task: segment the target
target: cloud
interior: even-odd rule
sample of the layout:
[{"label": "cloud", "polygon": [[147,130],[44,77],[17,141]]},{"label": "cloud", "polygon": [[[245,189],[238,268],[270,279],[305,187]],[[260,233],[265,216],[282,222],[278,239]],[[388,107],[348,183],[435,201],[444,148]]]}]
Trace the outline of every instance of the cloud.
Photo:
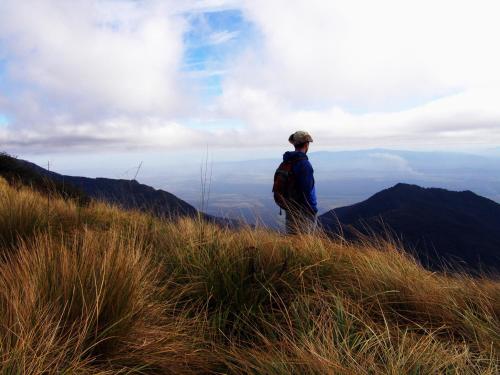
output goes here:
[{"label": "cloud", "polygon": [[[178,117],[189,123],[189,117],[199,115],[201,105],[196,99],[197,88],[193,78],[220,76],[224,71],[211,69],[200,72],[182,72],[186,47],[184,37],[190,26],[189,19],[194,14],[232,9],[237,2],[231,0],[189,1],[90,1],[22,1],[7,0],[0,3],[0,61],[5,65],[0,67],[0,112],[10,115],[9,126],[0,132],[0,147],[12,150],[46,151],[109,150],[137,148],[189,147],[195,144],[207,144],[205,138],[209,131],[194,130],[181,124]],[[223,44],[237,36],[237,32],[224,31],[207,35],[207,40],[213,44]]]},{"label": "cloud", "polygon": [[278,0],[274,1],[252,0],[245,2],[244,13],[259,31],[259,38],[234,62],[223,83],[223,92],[218,101],[220,117],[240,118],[248,127],[251,143],[284,144],[289,133],[297,129],[308,129],[316,135],[315,148],[333,148],[395,147],[402,148],[460,148],[472,145],[492,145],[500,143],[500,111],[496,103],[500,93],[500,51],[494,47],[500,26],[496,19],[500,6],[496,1],[482,0],[476,2],[434,1],[405,2],[388,0],[374,2],[351,0],[330,2],[320,0],[294,1]]},{"label": "cloud", "polygon": [[444,147],[457,148],[468,146],[494,145],[500,143],[500,109],[496,103],[500,90],[485,89],[470,90],[466,92],[435,100],[408,110],[392,112],[376,112],[364,114],[355,114],[348,112],[337,106],[319,109],[298,109],[272,95],[267,91],[236,86],[227,87],[220,99],[221,116],[242,118],[248,126],[247,131],[248,143],[270,146],[280,144],[285,145],[289,134],[298,129],[305,129],[311,132],[315,140],[314,149],[384,147],[440,149]]},{"label": "cloud", "polygon": [[[139,120],[125,116],[93,121],[73,123],[63,118],[53,120],[51,124],[22,129],[0,129],[0,141],[12,148],[40,152],[44,150],[93,150],[110,151],[124,149],[149,150],[160,149],[203,148],[209,145],[213,149],[238,147],[243,153],[246,148],[264,147],[268,148],[289,147],[287,140],[289,134],[298,129],[305,129],[311,132],[315,140],[312,149],[346,149],[380,147],[442,149],[455,149],[470,146],[484,146],[500,144],[500,108],[492,98],[500,97],[500,92],[472,91],[437,100],[409,110],[385,113],[353,114],[336,107],[318,110],[294,109],[265,92],[248,90],[236,92],[226,91],[218,104],[218,110],[206,113],[198,121],[201,125],[194,128],[182,122],[171,121],[158,117],[143,117]],[[217,126],[222,119],[237,119],[246,126]]]},{"label": "cloud", "polygon": [[174,119],[195,106],[179,75],[184,51],[183,34],[188,26],[186,20],[177,13],[172,1],[157,1],[133,2],[106,0],[102,1],[6,1],[0,3],[0,56],[5,55],[3,77],[0,83],[0,112],[9,115],[9,125],[0,131],[0,147],[14,151],[27,150],[31,152],[54,151],[103,151],[138,148],[173,146],[172,139],[176,145],[190,146],[200,138],[196,132],[180,125]]},{"label": "cloud", "polygon": [[382,161],[386,166],[389,170],[396,172],[403,172],[413,177],[422,177],[423,175],[422,173],[417,171],[413,169],[408,161],[404,158],[398,155],[387,153],[373,153],[368,156],[376,160]]},{"label": "cloud", "polygon": [[[255,147],[286,147],[288,135],[299,128],[313,132],[315,149],[381,147],[416,148],[456,148],[472,145],[500,145],[500,108],[497,103],[500,92],[500,51],[496,46],[500,25],[495,18],[500,7],[496,1],[482,0],[467,2],[422,0],[418,2],[342,0],[338,1],[308,0],[263,0],[113,1],[23,1],[5,0],[0,3],[0,55],[3,62],[0,72],[0,112],[9,116],[9,126],[0,128],[1,147],[31,150],[112,150],[141,148],[198,147],[209,144],[214,148],[236,147],[242,150]],[[207,29],[191,30],[194,25],[202,25],[207,14],[240,8],[245,18],[213,17],[231,24],[205,25]],[[201,68],[188,67],[189,32],[205,43],[195,56]],[[216,88],[200,96],[200,81]],[[216,126],[231,123],[239,126]]]},{"label": "cloud", "polygon": [[153,150],[167,147],[171,150],[203,144],[207,144],[203,132],[190,129],[177,123],[157,118],[142,119],[142,123],[139,127],[134,120],[125,117],[100,121],[73,123],[63,122],[45,127],[41,127],[11,130],[0,128],[0,135],[13,150],[26,149],[33,153],[40,153],[48,150],[55,151],[66,151],[70,149],[74,151],[99,151],[110,152],[124,150]]},{"label": "cloud", "polygon": [[198,13],[219,12],[221,11],[237,9],[241,8],[242,4],[244,0],[185,0],[181,1],[177,1],[171,4],[171,9],[176,13],[190,13],[188,14]]},{"label": "cloud", "polygon": [[230,31],[222,31],[220,32],[215,32],[211,34],[208,38],[208,43],[214,45],[222,44],[227,42],[237,37],[239,33],[238,31],[228,32]]},{"label": "cloud", "polygon": [[350,110],[367,112],[399,109],[403,106],[414,106],[442,96],[476,87],[500,87],[500,51],[495,47],[500,30],[496,17],[500,9],[498,2],[490,0],[468,2],[423,0],[415,2],[392,0],[371,1],[355,0],[325,1],[321,0],[294,1],[281,0],[250,0],[245,3],[245,15],[255,23],[262,35],[262,48],[246,55],[235,68],[233,80],[244,86],[257,87],[289,101],[295,105],[338,105]]},{"label": "cloud", "polygon": [[183,50],[182,35],[186,26],[182,19],[168,14],[167,2],[128,2],[106,1],[6,1],[0,5],[0,37],[2,41],[2,51],[8,58],[6,66],[7,79],[15,85],[15,92],[10,93],[11,101],[23,101],[23,95],[30,95],[48,114],[55,112],[78,119],[121,113],[154,113],[171,114],[182,106],[183,98],[177,72],[181,63]]}]

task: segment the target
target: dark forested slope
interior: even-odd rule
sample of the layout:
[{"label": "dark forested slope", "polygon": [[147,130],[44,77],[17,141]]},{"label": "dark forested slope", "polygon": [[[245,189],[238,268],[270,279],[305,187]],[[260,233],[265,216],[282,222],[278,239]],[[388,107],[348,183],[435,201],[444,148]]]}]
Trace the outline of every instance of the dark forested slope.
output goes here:
[{"label": "dark forested slope", "polygon": [[320,222],[329,232],[336,233],[341,231],[349,238],[355,238],[360,234],[373,234],[384,235],[388,232],[399,239],[408,249],[413,250],[419,259],[425,264],[435,267],[441,266],[443,261],[454,263],[464,261],[463,265],[469,268],[483,267],[495,270],[499,270],[500,236],[500,204],[486,198],[477,195],[470,191],[456,192],[435,188],[424,188],[414,185],[398,184],[393,187],[379,192],[363,202],[329,211],[320,217]]}]

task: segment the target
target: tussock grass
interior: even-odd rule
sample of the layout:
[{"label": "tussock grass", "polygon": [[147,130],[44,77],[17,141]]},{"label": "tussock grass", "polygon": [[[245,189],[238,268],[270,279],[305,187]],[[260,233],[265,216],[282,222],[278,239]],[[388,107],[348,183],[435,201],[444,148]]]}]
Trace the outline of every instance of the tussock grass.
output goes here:
[{"label": "tussock grass", "polygon": [[473,278],[460,274],[433,273],[424,269],[393,242],[367,239],[365,243],[354,245],[318,234],[287,237],[261,229],[228,230],[194,219],[162,221],[138,212],[126,212],[114,207],[94,202],[84,207],[56,197],[50,199],[28,189],[14,189],[0,179],[0,364],[2,373],[36,374],[41,373],[146,373],[318,374],[496,374],[500,371],[499,346],[500,281],[489,278]]}]

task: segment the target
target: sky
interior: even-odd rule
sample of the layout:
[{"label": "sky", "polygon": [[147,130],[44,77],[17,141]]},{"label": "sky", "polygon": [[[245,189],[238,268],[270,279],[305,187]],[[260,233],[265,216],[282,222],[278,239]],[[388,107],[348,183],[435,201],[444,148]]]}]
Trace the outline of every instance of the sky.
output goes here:
[{"label": "sky", "polygon": [[145,155],[168,153],[183,155],[174,162],[199,158],[207,149],[221,159],[252,159],[286,150],[288,135],[302,128],[314,136],[314,150],[335,150],[381,148],[438,150],[494,149],[500,145],[500,51],[498,47],[500,3],[494,0],[423,0],[413,1],[391,0],[166,0],[162,1],[132,0],[0,0],[0,149],[20,156],[47,157],[82,162],[89,158],[101,164],[115,163],[124,155],[133,155],[138,161]]}]

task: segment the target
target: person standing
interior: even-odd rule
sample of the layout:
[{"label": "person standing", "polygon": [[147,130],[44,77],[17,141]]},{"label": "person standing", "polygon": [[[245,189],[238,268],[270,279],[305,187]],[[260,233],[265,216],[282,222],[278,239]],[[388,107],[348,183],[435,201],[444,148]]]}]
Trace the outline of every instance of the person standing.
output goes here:
[{"label": "person standing", "polygon": [[297,131],[289,136],[289,142],[294,146],[295,150],[286,152],[283,156],[283,161],[276,171],[274,178],[273,192],[275,201],[280,207],[280,214],[283,208],[286,214],[286,230],[288,234],[309,233],[315,230],[316,226],[317,202],[314,177],[314,171],[311,164],[308,159],[307,154],[310,143],[314,141],[311,136],[305,131]]}]

